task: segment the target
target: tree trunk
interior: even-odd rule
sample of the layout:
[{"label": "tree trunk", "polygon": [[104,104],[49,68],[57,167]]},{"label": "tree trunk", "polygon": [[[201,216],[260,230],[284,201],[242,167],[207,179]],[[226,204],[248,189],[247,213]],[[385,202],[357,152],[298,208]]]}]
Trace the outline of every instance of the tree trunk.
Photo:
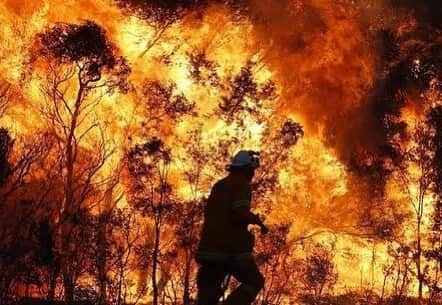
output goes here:
[{"label": "tree trunk", "polygon": [[106,232],[106,224],[103,215],[100,218],[100,224],[99,224],[97,240],[98,245],[97,266],[98,271],[99,293],[99,297],[98,304],[106,304],[106,283],[107,279],[106,272]]},{"label": "tree trunk", "polygon": [[190,278],[191,266],[191,262],[187,257],[186,260],[186,264],[184,272],[184,285],[183,290],[184,288],[183,295],[183,305],[189,305],[191,301],[190,298]]},{"label": "tree trunk", "polygon": [[121,305],[123,303],[122,296],[122,289],[124,274],[124,269],[122,259],[120,262],[119,279],[118,286],[118,290],[117,305]]},{"label": "tree trunk", "polygon": [[401,304],[402,300],[405,290],[406,287],[408,283],[407,279],[408,279],[409,266],[407,262],[405,262],[405,268],[400,289],[398,299],[398,304]]},{"label": "tree trunk", "polygon": [[422,255],[421,234],[421,217],[418,218],[417,233],[417,251],[416,255],[417,255],[416,261],[417,267],[418,287],[418,300],[419,304],[422,304],[423,290],[423,279],[421,263],[422,263]]},{"label": "tree trunk", "polygon": [[153,253],[152,264],[152,277],[153,301],[153,305],[158,305],[159,292],[158,290],[157,277],[156,277],[158,266],[159,249],[160,237],[160,227],[159,220],[157,220],[155,224],[155,236]]},{"label": "tree trunk", "polygon": [[385,292],[386,283],[387,283],[388,274],[387,273],[384,277],[383,282],[381,293],[379,301],[379,305],[382,305],[383,303]]},{"label": "tree trunk", "polygon": [[59,275],[59,267],[58,262],[55,262],[54,265],[50,271],[50,280],[49,284],[48,295],[47,297],[49,301],[53,301],[55,298],[55,293],[58,275]]},{"label": "tree trunk", "polygon": [[76,148],[75,137],[75,133],[77,126],[77,121],[80,114],[80,108],[83,97],[83,88],[80,84],[77,94],[74,111],[72,116],[66,141],[65,159],[66,165],[65,194],[64,216],[62,219],[63,222],[62,227],[62,264],[63,278],[65,293],[65,302],[72,302],[74,299],[74,285],[72,265],[73,255],[75,251],[74,246],[70,240],[73,229],[72,218],[76,212],[74,193],[74,167],[76,160],[75,152]]},{"label": "tree trunk", "polygon": [[66,270],[63,275],[64,291],[64,300],[69,303],[74,301],[74,283],[71,274],[70,270]]},{"label": "tree trunk", "polygon": [[111,210],[113,196],[112,191],[112,186],[106,190],[104,201],[104,209],[101,213],[99,223],[97,238],[98,253],[97,258],[98,279],[99,285],[99,304],[106,304],[107,298],[107,272],[106,268],[107,256],[107,235],[106,237],[107,229],[108,215],[110,214]]}]

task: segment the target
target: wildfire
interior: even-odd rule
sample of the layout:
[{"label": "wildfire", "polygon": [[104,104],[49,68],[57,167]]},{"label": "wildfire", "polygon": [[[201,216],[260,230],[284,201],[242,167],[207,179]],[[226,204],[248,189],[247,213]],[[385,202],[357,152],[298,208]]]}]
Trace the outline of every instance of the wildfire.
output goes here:
[{"label": "wildfire", "polygon": [[[307,242],[329,245],[334,254],[333,260],[339,275],[335,286],[337,294],[369,286],[377,292],[396,291],[385,270],[396,267],[391,250],[416,241],[415,218],[407,218],[401,223],[400,242],[392,242],[388,230],[397,230],[386,216],[401,218],[396,209],[410,216],[419,204],[430,208],[436,197],[431,190],[422,195],[422,165],[404,162],[400,172],[373,179],[367,174],[369,166],[358,160],[374,152],[381,136],[370,98],[379,73],[380,57],[361,20],[361,6],[345,1],[283,1],[270,5],[270,1],[251,1],[249,18],[237,19],[235,10],[217,3],[205,7],[204,13],[193,11],[162,29],[126,12],[111,1],[74,1],[43,0],[39,1],[4,1],[0,4],[1,12],[0,80],[10,85],[12,92],[7,112],[0,119],[1,126],[10,131],[13,137],[25,142],[41,131],[56,135],[55,146],[67,149],[62,139],[66,127],[55,128],[54,118],[50,118],[53,98],[44,87],[56,82],[49,61],[38,58],[38,35],[56,24],[80,24],[88,19],[101,26],[119,56],[124,57],[130,69],[128,91],[109,94],[104,87],[85,94],[87,102],[80,108],[84,113],[75,132],[79,164],[76,170],[86,170],[88,163],[99,162],[100,150],[107,152],[91,181],[94,186],[84,203],[95,215],[104,215],[115,207],[124,210],[134,201],[130,168],[126,164],[131,149],[153,138],[162,138],[167,156],[174,160],[169,168],[163,159],[171,188],[175,189],[177,204],[197,203],[207,196],[211,184],[223,174],[223,167],[233,153],[242,147],[261,151],[270,176],[275,172],[276,188],[255,198],[257,209],[267,213],[267,221],[273,225],[289,224],[288,243],[292,249],[291,260],[304,260],[308,255]],[[136,256],[154,243],[154,220],[143,218],[148,212],[144,211],[139,215],[119,214],[120,234],[105,227],[103,235],[116,235],[111,251],[118,253],[114,268],[106,273],[108,277],[118,277],[127,281],[126,299],[131,302],[151,300],[151,284],[147,282],[149,262]],[[430,108],[441,104],[436,75],[424,99],[432,102],[421,108],[418,96],[415,101],[409,100],[392,122],[405,122],[408,135],[423,121]],[[157,269],[159,285],[167,292],[177,281],[181,253],[173,248],[176,228],[166,226],[162,259],[169,264]],[[304,138],[285,149],[280,127],[287,119],[303,125]],[[72,77],[58,89],[66,100],[67,109],[74,109],[79,86],[77,78]],[[426,209],[419,219],[425,236],[430,229],[433,209]],[[375,188],[385,180],[385,205],[376,206]],[[403,139],[399,132],[393,138],[405,151],[417,145],[415,139]],[[410,70],[418,79],[424,70],[424,59],[414,58]],[[59,185],[66,172],[54,157],[51,164],[37,164],[34,168],[60,167]],[[96,285],[90,274],[84,273],[78,282],[84,285]],[[239,117],[233,112],[221,111],[224,102],[231,107],[238,107],[242,101]],[[66,111],[57,118],[65,124],[73,117],[72,111]],[[155,113],[155,103],[165,103],[165,113]],[[414,296],[418,294],[417,279],[410,279]],[[21,153],[19,145],[14,148],[13,157],[18,160]],[[185,114],[174,117],[169,108]],[[373,216],[366,213],[368,206],[372,206]],[[32,185],[35,176],[30,175],[27,182]],[[68,66],[61,73],[71,73]],[[272,145],[281,140],[279,148]],[[169,223],[182,221],[179,217]],[[78,73],[74,64],[72,73]],[[398,26],[399,36],[404,35]]]}]

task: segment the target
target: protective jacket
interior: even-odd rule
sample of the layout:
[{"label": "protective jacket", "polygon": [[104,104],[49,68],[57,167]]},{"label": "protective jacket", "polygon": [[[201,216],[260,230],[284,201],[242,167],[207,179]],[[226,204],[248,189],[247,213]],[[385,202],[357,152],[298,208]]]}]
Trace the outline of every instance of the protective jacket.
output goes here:
[{"label": "protective jacket", "polygon": [[249,183],[245,178],[231,174],[216,183],[213,187],[205,208],[204,220],[199,247],[196,256],[197,260],[210,261],[218,261],[250,257],[254,246],[254,235],[248,231],[248,225],[252,223],[255,216],[250,212],[251,204],[251,188]]}]

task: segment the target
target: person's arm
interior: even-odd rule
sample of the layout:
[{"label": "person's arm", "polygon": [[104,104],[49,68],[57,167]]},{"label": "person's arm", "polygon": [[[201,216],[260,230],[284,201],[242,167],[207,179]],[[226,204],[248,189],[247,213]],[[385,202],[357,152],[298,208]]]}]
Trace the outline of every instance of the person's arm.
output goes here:
[{"label": "person's arm", "polygon": [[261,222],[258,216],[250,211],[251,207],[251,192],[250,187],[244,187],[236,191],[233,197],[232,206],[232,218],[235,223],[244,225],[253,224],[259,225]]},{"label": "person's arm", "polygon": [[243,205],[233,209],[233,218],[235,223],[246,225],[250,224],[259,226],[262,234],[266,234],[270,231],[269,230],[261,220],[259,216],[259,215],[250,212],[250,208],[243,207]]}]

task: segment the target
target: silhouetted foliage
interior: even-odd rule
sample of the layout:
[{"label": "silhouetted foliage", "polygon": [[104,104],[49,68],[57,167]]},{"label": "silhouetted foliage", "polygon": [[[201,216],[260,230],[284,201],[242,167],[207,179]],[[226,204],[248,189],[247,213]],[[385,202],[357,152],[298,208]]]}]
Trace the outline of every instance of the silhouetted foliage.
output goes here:
[{"label": "silhouetted foliage", "polygon": [[281,141],[283,145],[283,149],[284,148],[288,149],[295,145],[304,134],[304,132],[301,124],[298,123],[291,120],[286,120],[288,121],[285,121],[281,129],[280,134],[282,140]]},{"label": "silhouetted foliage", "polygon": [[442,106],[436,106],[430,110],[428,119],[428,123],[433,130],[432,139],[432,143],[434,155],[433,156],[432,161],[434,168],[434,175],[433,177],[436,194],[439,198],[442,197]]},{"label": "silhouetted foliage", "polygon": [[217,66],[216,62],[207,59],[205,51],[196,51],[188,54],[191,67],[190,73],[193,79],[196,83],[204,85],[208,85],[217,87],[221,86],[221,82],[220,77],[217,72]]},{"label": "silhouetted foliage", "polygon": [[86,87],[91,86],[102,79],[102,74],[107,72],[108,79],[105,84],[106,88],[110,91],[116,88],[126,92],[130,89],[126,79],[130,69],[124,58],[116,56],[116,47],[107,39],[105,31],[97,24],[91,21],[86,21],[81,24],[70,24],[60,23],[48,29],[43,33],[39,35],[41,43],[41,54],[46,57],[53,58],[60,61],[61,64],[77,63],[79,67],[78,76],[81,85]]},{"label": "silhouetted foliage", "polygon": [[173,213],[173,190],[168,177],[171,160],[171,150],[158,138],[153,138],[142,144],[136,145],[127,152],[127,166],[131,181],[129,197],[129,203],[145,217],[149,217],[153,222],[153,240],[152,245],[146,244],[138,249],[139,255],[143,257],[143,261],[150,257],[148,264],[151,268],[150,276],[153,293],[153,304],[158,305],[160,295],[162,291],[160,292],[157,274],[160,267],[160,258],[163,254],[162,248],[164,231],[168,221]]},{"label": "silhouetted foliage", "polygon": [[229,94],[222,97],[222,100],[219,104],[219,113],[224,116],[228,123],[234,120],[239,123],[243,123],[241,119],[244,117],[244,113],[247,113],[256,117],[259,119],[262,113],[265,101],[274,99],[275,85],[273,81],[269,80],[265,83],[261,84],[256,80],[252,70],[255,64],[251,62],[249,62],[242,68],[240,72],[231,79],[228,86]]},{"label": "silhouetted foliage", "polygon": [[[108,177],[99,177],[100,171],[114,151],[107,141],[103,127],[92,119],[93,112],[104,96],[111,95],[117,90],[126,94],[130,88],[128,80],[130,69],[123,57],[119,56],[116,46],[109,41],[103,28],[91,21],[85,21],[79,24],[58,23],[38,34],[39,48],[34,57],[46,69],[41,88],[48,103],[42,107],[41,112],[51,125],[57,137],[58,149],[55,153],[61,161],[58,165],[60,169],[59,175],[64,185],[64,206],[58,210],[61,229],[57,231],[61,242],[60,264],[63,276],[64,299],[71,303],[75,297],[77,280],[90,269],[88,264],[91,259],[91,252],[80,250],[84,248],[90,250],[88,246],[93,242],[83,229],[92,225],[88,209],[102,187],[108,182]],[[93,147],[89,150],[84,148],[85,139],[91,136],[94,131],[94,136],[90,144]],[[68,94],[66,87],[74,88],[74,95]]]},{"label": "silhouetted foliage", "polygon": [[418,19],[420,23],[424,24],[428,24],[435,27],[442,28],[441,20],[442,14],[442,8],[438,0],[432,0],[426,1],[425,5],[423,6],[416,2],[412,0],[389,0],[389,4],[390,3],[399,8],[407,9],[414,12]]},{"label": "silhouetted foliage", "polygon": [[308,293],[304,298],[304,301],[308,304],[319,304],[323,293],[329,292],[335,286],[337,279],[337,273],[333,261],[333,253],[322,245],[318,244],[308,256],[305,262],[304,269],[302,273],[303,281],[305,288]]},{"label": "silhouetted foliage", "polygon": [[282,304],[285,298],[293,294],[293,287],[291,286],[299,275],[301,262],[295,258],[292,247],[288,239],[288,234],[290,229],[291,223],[280,224],[269,226],[269,233],[264,236],[260,236],[257,242],[256,253],[256,261],[265,277],[267,283],[258,299],[258,304]]},{"label": "silhouetted foliage", "polygon": [[206,6],[209,0],[180,0],[176,1],[172,0],[156,0],[152,1],[142,0],[116,0],[118,5],[125,10],[153,24],[160,25],[171,24],[179,20],[189,12]]},{"label": "silhouetted foliage", "polygon": [[[128,163],[128,169],[131,176],[141,181],[147,179],[151,179],[156,166],[158,165],[158,162],[164,162],[165,165],[169,164],[171,161],[170,151],[164,147],[164,143],[158,138],[153,138],[143,144],[138,144],[133,147],[128,153],[127,157]],[[150,158],[147,161],[146,158]]]},{"label": "silhouetted foliage", "polygon": [[425,278],[425,281],[430,291],[430,297],[436,301],[437,299],[441,300],[442,298],[441,274],[442,270],[442,106],[436,106],[431,109],[428,114],[427,123],[431,129],[431,148],[432,146],[431,164],[433,171],[432,176],[433,188],[435,195],[433,212],[431,217],[430,246],[425,250],[424,255],[429,261],[433,263],[432,267],[428,266]]},{"label": "silhouetted foliage", "polygon": [[302,125],[290,119],[285,119],[281,124],[277,130],[269,132],[264,140],[266,149],[261,153],[262,165],[253,182],[254,194],[259,198],[267,213],[271,211],[271,205],[269,201],[271,195],[279,186],[279,168],[285,163],[292,149],[304,135],[304,133]]},{"label": "silhouetted foliage", "polygon": [[380,51],[379,78],[375,84],[370,97],[371,103],[370,110],[374,121],[369,122],[377,131],[372,141],[376,143],[376,147],[370,148],[368,162],[360,162],[356,161],[350,166],[367,176],[371,176],[377,187],[374,191],[375,196],[383,196],[385,182],[391,173],[394,167],[400,165],[403,160],[400,144],[407,141],[407,124],[401,118],[403,108],[420,102],[422,98],[422,93],[441,82],[435,80],[440,73],[442,65],[442,54],[440,44],[436,43],[437,32],[429,30],[418,29],[402,36],[392,29],[383,29],[377,33],[378,47]]},{"label": "silhouetted foliage", "polygon": [[167,117],[176,121],[185,115],[194,115],[195,104],[187,99],[183,94],[177,94],[174,92],[176,87],[173,83],[166,85],[164,85],[158,81],[146,81],[141,89],[143,97],[145,100],[146,120],[145,124],[147,125],[151,122],[158,124]]},{"label": "silhouetted foliage", "polygon": [[[115,59],[113,55],[113,47],[108,41],[102,28],[95,23],[87,20],[85,23],[80,25],[74,24],[57,24],[44,34],[41,34],[41,41],[45,51],[49,52],[55,57],[68,62],[77,61],[81,61],[85,59],[96,61],[98,66],[112,67],[115,63]],[[92,69],[89,73],[96,73]]]}]

